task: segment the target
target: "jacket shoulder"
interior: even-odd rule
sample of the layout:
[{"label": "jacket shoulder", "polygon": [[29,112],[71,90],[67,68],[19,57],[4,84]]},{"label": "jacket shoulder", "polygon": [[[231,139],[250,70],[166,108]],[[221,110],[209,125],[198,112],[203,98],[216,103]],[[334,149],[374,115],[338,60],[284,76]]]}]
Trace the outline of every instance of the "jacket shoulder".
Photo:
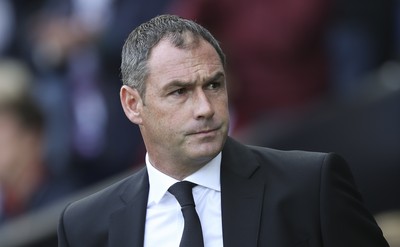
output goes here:
[{"label": "jacket shoulder", "polygon": [[108,231],[109,219],[114,212],[123,207],[134,197],[134,191],[140,191],[148,185],[142,183],[147,177],[147,173],[145,167],[137,172],[127,177],[122,178],[118,181],[96,192],[82,198],[67,205],[61,215],[59,225],[59,231],[62,231],[65,236],[69,236],[70,239],[76,239],[85,238],[85,236],[100,236]]},{"label": "jacket shoulder", "polygon": [[298,150],[281,150],[270,148],[258,146],[250,145],[245,146],[260,160],[268,160],[272,162],[277,162],[281,164],[294,165],[294,166],[298,165],[301,166],[306,164],[310,165],[311,164],[320,164],[330,155],[337,156],[333,153],[326,153],[310,151]]}]

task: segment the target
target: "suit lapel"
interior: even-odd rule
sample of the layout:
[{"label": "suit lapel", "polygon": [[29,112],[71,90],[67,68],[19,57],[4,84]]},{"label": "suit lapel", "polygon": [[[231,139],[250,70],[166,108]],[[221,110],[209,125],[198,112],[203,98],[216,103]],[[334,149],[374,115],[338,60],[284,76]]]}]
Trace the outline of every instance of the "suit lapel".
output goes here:
[{"label": "suit lapel", "polygon": [[110,216],[109,245],[111,247],[142,247],[144,240],[144,230],[149,186],[147,170],[144,168],[136,174],[136,178],[132,178],[130,182],[121,195],[121,199],[125,205]]},{"label": "suit lapel", "polygon": [[224,246],[257,246],[261,213],[264,191],[264,182],[257,173],[258,163],[248,148],[228,138],[227,142],[222,152],[221,175],[221,193],[222,215]]}]

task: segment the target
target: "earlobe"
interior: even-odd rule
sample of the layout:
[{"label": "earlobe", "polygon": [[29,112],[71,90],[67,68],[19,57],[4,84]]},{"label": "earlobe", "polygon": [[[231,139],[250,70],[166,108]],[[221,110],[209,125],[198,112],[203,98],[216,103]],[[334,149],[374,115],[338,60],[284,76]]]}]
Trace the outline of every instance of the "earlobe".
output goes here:
[{"label": "earlobe", "polygon": [[120,94],[120,98],[123,109],[128,119],[132,122],[139,125],[142,123],[141,113],[142,105],[142,100],[138,91],[126,85],[121,86]]}]

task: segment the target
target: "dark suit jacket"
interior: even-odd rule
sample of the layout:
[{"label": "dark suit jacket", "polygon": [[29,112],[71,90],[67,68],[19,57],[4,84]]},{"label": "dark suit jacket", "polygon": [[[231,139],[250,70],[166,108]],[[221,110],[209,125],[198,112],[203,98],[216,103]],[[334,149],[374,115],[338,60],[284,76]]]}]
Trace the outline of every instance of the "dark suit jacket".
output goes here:
[{"label": "dark suit jacket", "polygon": [[[310,246],[319,247],[324,246],[349,247],[388,246],[379,228],[371,215],[364,207],[347,165],[340,157],[334,154],[315,153],[299,151],[280,151],[266,148],[241,145],[229,137],[222,152],[221,177],[221,197],[224,246],[250,247],[254,246],[291,247]],[[60,247],[99,247],[103,246],[118,247],[136,247],[143,246],[145,217],[149,187],[147,171],[143,168],[135,174],[95,194],[67,206],[61,217],[58,231]]]}]

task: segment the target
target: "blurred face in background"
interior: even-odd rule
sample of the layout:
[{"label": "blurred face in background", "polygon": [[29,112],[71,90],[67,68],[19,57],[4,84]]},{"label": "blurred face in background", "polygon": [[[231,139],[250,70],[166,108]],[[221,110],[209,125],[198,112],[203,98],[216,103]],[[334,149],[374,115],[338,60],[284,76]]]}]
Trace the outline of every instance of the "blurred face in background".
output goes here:
[{"label": "blurred face in background", "polygon": [[36,168],[36,163],[40,158],[42,150],[42,146],[40,134],[30,129],[24,128],[13,114],[6,112],[0,112],[0,183],[22,183],[25,181],[18,181],[18,179],[22,174],[36,172],[31,170]]}]

